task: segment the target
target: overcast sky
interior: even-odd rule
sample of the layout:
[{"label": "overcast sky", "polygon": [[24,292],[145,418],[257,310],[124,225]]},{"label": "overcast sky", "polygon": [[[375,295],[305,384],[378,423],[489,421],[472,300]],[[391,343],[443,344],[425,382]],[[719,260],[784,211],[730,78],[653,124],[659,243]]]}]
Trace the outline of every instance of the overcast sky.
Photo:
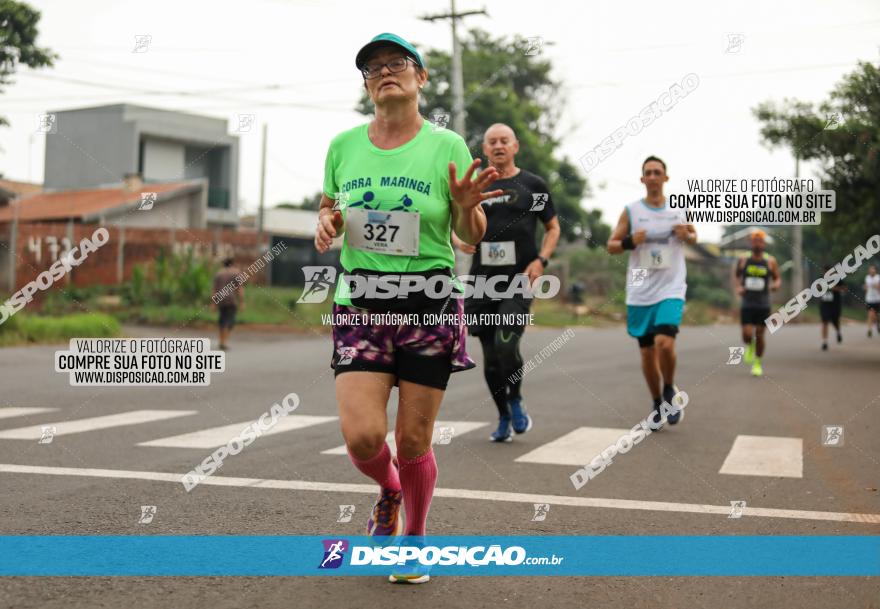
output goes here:
[{"label": "overcast sky", "polygon": [[[248,1],[31,1],[42,13],[39,43],[62,55],[52,70],[22,71],[0,99],[0,112],[10,120],[11,128],[0,128],[0,172],[10,179],[42,181],[45,134],[36,133],[39,115],[45,111],[126,102],[228,118],[233,129],[238,114],[256,114],[257,127],[241,135],[239,196],[245,211],[255,210],[259,197],[260,126],[268,123],[267,206],[312,194],[321,188],[325,151],[333,135],[366,120],[354,110],[362,83],[353,63],[355,52],[376,33],[394,31],[421,48],[452,49],[449,23],[420,21],[419,16],[448,10],[448,1],[252,0]],[[575,161],[690,72],[699,75],[700,86],[636,136],[627,137],[620,148],[588,174],[595,194],[584,206],[602,208],[605,221],[612,225],[625,204],[644,194],[638,179],[641,159],[653,153],[668,161],[669,193],[679,189],[687,178],[793,176],[794,163],[789,150],[767,150],[760,143],[752,108],[761,101],[789,97],[818,102],[861,60],[877,63],[880,58],[880,1],[864,0],[717,3],[696,1],[575,3],[549,0],[458,0],[458,10],[486,8],[489,17],[468,17],[466,23],[502,35],[540,37],[545,43],[541,52],[552,60],[554,78],[562,83],[561,151]],[[152,36],[147,52],[133,53],[137,35]],[[701,238],[718,239],[719,227],[701,226]]]}]

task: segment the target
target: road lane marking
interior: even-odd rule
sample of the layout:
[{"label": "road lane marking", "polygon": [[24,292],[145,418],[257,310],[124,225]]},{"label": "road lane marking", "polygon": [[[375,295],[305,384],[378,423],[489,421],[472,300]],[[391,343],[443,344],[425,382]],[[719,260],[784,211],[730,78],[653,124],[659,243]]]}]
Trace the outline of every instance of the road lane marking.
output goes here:
[{"label": "road lane marking", "polygon": [[4,407],[0,409],[0,419],[17,417],[22,416],[52,412],[59,410],[58,408],[30,407]]},{"label": "road lane marking", "polygon": [[515,462],[562,465],[567,465],[583,467],[610,445],[615,444],[620,437],[629,433],[628,429],[589,427],[580,427],[517,458]]},{"label": "road lane marking", "polygon": [[[730,505],[718,506],[714,505],[550,495],[449,488],[436,488],[433,497],[533,504],[538,503],[548,503],[559,506],[708,514],[718,515],[727,518],[730,512]],[[335,483],[307,481],[228,477],[214,475],[201,480],[199,486],[241,487],[282,490],[376,494],[375,484]],[[180,473],[101,469],[35,466],[11,464],[0,464],[0,473],[12,473],[142,480],[177,483],[184,492]],[[880,514],[831,512],[754,507],[750,505],[742,509],[742,516],[845,522],[868,524],[880,524]]]},{"label": "road lane marking", "polygon": [[[232,438],[236,436],[246,427],[251,425],[254,421],[246,421],[158,439],[139,443],[137,446],[209,449],[224,445]],[[262,436],[302,429],[316,425],[338,420],[336,416],[289,415],[278,419],[274,425],[269,430],[262,432]]]},{"label": "road lane marking", "polygon": [[[488,425],[489,424],[484,422],[462,421],[436,421],[434,425],[432,440],[432,445],[442,444],[441,439],[443,432],[438,430],[445,427],[451,427],[453,432],[450,438],[457,437]],[[336,455],[347,455],[346,445],[342,445],[328,450],[321,451],[321,454]],[[392,453],[396,455],[396,444],[393,430],[386,435],[386,440]]]},{"label": "road lane marking", "polygon": [[722,474],[778,477],[803,478],[803,440],[798,438],[762,436],[738,435],[719,471]]},{"label": "road lane marking", "polygon": [[0,431],[0,439],[17,439],[36,440],[40,439],[42,432],[42,427],[55,427],[54,437],[77,433],[87,432],[121,426],[132,425],[158,421],[171,418],[195,414],[199,411],[185,410],[136,410],[122,413],[73,420],[52,422]]}]

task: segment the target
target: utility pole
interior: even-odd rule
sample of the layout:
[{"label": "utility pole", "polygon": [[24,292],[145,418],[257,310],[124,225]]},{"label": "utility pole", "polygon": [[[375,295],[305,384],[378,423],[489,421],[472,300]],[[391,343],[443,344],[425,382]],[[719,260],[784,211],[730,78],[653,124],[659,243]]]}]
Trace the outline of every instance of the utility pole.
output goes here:
[{"label": "utility pole", "polygon": [[[792,226],[793,231],[792,234],[792,260],[793,264],[792,283],[792,296],[796,295],[800,292],[804,285],[803,264],[803,256],[802,227],[799,223]],[[795,160],[796,164],[795,171],[795,178],[799,179],[799,167],[800,161],[799,150],[795,151]]]},{"label": "utility pole", "polygon": [[489,15],[484,9],[480,10],[456,12],[455,0],[450,0],[451,10],[448,14],[427,15],[420,18],[426,21],[435,21],[449,18],[451,22],[452,35],[451,80],[451,91],[453,100],[452,115],[452,129],[466,139],[465,128],[465,119],[463,73],[462,68],[461,47],[457,33],[458,20],[471,15]]},{"label": "utility pole", "polygon": [[264,213],[265,191],[266,158],[267,140],[267,124],[264,122],[262,130],[262,144],[261,165],[260,188],[259,210],[258,217],[258,233],[262,234],[264,227]]},{"label": "utility pole", "polygon": [[[426,21],[434,21],[446,19],[451,20],[452,38],[451,77],[452,111],[452,129],[467,141],[464,101],[463,71],[461,53],[461,46],[459,41],[457,28],[458,20],[471,15],[489,15],[485,10],[456,12],[455,0],[450,0],[450,12],[446,14],[427,15],[420,18]],[[455,257],[455,275],[465,274],[470,266],[472,256],[454,249]]]}]

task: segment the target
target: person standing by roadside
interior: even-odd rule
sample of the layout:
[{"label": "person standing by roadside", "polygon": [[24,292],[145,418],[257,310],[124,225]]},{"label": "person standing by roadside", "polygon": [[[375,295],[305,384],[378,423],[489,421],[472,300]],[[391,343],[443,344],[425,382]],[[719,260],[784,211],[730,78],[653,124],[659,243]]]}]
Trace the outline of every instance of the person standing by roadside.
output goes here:
[{"label": "person standing by roadside", "polygon": [[228,341],[236,321],[237,312],[244,307],[244,292],[242,283],[237,280],[240,273],[239,269],[234,266],[233,258],[225,258],[223,262],[223,268],[215,275],[213,283],[213,294],[211,308],[218,308],[219,348],[223,350],[228,350]]}]

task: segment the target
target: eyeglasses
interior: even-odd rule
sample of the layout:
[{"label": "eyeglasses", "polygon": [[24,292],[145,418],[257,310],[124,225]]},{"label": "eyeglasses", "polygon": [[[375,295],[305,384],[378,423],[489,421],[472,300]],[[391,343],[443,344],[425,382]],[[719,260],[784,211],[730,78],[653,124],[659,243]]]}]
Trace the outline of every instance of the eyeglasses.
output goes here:
[{"label": "eyeglasses", "polygon": [[374,79],[380,76],[383,67],[387,67],[391,73],[399,73],[405,70],[407,66],[407,62],[412,61],[415,65],[415,61],[409,57],[398,57],[384,64],[377,63],[364,65],[361,69],[364,79]]}]

